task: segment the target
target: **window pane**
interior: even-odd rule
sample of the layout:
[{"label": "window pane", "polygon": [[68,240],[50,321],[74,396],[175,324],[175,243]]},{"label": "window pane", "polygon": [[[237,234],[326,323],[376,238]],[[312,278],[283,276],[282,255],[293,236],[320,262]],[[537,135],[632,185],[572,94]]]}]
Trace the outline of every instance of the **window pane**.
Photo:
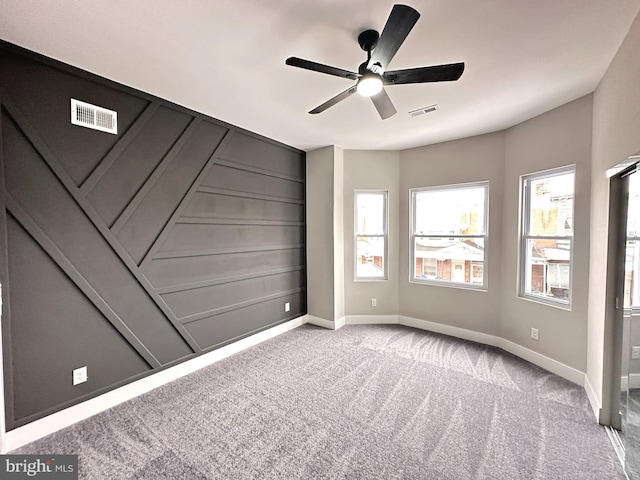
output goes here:
[{"label": "window pane", "polygon": [[358,236],[356,248],[356,277],[375,278],[380,278],[384,277],[384,237],[378,237]]},{"label": "window pane", "polygon": [[629,187],[629,192],[627,212],[627,237],[640,237],[640,179],[638,175],[631,175],[628,177]]},{"label": "window pane", "polygon": [[529,221],[529,235],[559,236],[573,236],[573,210],[574,188],[574,172],[558,175],[530,180],[528,184],[528,190],[530,210]]},{"label": "window pane", "polygon": [[355,234],[356,238],[355,247],[355,279],[376,279],[383,280],[387,278],[387,268],[385,255],[387,238],[386,209],[387,191],[355,191]]},{"label": "window pane", "polygon": [[416,237],[414,246],[415,258],[414,272],[416,279],[431,280],[479,285],[483,285],[484,255],[484,238],[451,239],[439,237]]},{"label": "window pane", "polygon": [[624,307],[627,308],[640,306],[640,240],[627,240],[626,244],[624,290]]},{"label": "window pane", "polygon": [[525,293],[568,302],[570,285],[570,245],[568,240],[545,240],[527,239],[526,245],[525,272]]},{"label": "window pane", "polygon": [[415,193],[415,218],[414,233],[421,235],[447,234],[462,235],[481,235],[485,233],[485,198],[486,188],[478,186],[473,187],[445,189],[441,190],[428,190]]},{"label": "window pane", "polygon": [[384,207],[385,195],[380,193],[357,193],[356,198],[356,232],[362,234],[384,234]]},{"label": "window pane", "polygon": [[569,285],[570,269],[569,264],[553,263],[549,263],[547,266],[547,282],[550,288],[559,288],[568,289]]},{"label": "window pane", "polygon": [[638,237],[640,237],[640,175],[633,174],[627,177],[629,184],[629,191],[627,211],[627,234],[625,258],[624,299],[624,308],[640,307],[640,241]]}]

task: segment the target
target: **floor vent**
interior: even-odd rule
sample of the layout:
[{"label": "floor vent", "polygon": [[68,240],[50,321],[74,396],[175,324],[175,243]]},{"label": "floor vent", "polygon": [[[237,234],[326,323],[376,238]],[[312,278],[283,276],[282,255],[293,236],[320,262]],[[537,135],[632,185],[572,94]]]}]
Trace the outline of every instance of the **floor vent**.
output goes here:
[{"label": "floor vent", "polygon": [[117,134],[117,112],[100,107],[73,99],[71,99],[71,123],[75,125],[81,126],[113,134]]},{"label": "floor vent", "polygon": [[414,110],[409,112],[409,116],[415,117],[427,114],[437,110],[437,105],[436,104],[429,106]]}]

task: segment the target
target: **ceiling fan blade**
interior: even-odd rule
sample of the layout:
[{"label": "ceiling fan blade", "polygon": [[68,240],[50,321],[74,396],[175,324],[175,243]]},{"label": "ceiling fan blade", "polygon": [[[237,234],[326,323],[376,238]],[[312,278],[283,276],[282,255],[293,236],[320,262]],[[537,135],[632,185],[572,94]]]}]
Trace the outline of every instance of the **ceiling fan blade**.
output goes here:
[{"label": "ceiling fan blade", "polygon": [[334,67],[318,63],[295,57],[288,57],[285,63],[288,65],[297,67],[309,70],[354,80],[356,80],[360,77],[357,73]]},{"label": "ceiling fan blade", "polygon": [[386,85],[403,84],[449,81],[458,80],[464,71],[465,63],[455,63],[451,64],[416,68],[391,71],[385,72],[383,76],[384,84]]},{"label": "ceiling fan blade", "polygon": [[379,93],[370,97],[375,107],[383,120],[388,118],[394,115],[397,111],[394,106],[392,102],[385,89],[383,88]]},{"label": "ceiling fan blade", "polygon": [[357,89],[355,85],[353,86],[334,97],[317,107],[308,112],[311,114],[317,114],[322,112],[335,105],[355,93]]},{"label": "ceiling fan blade", "polygon": [[368,63],[367,68],[375,73],[381,74],[386,68],[410,32],[420,16],[420,15],[414,8],[404,5],[394,5],[380,37]]}]

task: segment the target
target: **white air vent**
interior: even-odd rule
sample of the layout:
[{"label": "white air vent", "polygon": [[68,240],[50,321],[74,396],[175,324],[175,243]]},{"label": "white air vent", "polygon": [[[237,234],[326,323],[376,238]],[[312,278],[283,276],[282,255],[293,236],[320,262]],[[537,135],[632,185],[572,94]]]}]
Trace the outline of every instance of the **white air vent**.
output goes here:
[{"label": "white air vent", "polygon": [[77,125],[113,134],[117,134],[117,112],[76,100],[71,98],[71,123]]},{"label": "white air vent", "polygon": [[429,106],[414,110],[409,112],[409,114],[413,117],[415,117],[430,113],[437,110],[437,104],[436,104]]}]

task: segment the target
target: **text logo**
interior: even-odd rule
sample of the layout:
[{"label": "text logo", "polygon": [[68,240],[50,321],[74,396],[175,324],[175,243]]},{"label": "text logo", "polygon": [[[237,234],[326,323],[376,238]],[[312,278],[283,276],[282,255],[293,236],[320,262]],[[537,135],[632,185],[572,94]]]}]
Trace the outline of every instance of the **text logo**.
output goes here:
[{"label": "text logo", "polygon": [[78,455],[0,455],[0,479],[36,479],[59,480],[78,480]]}]

